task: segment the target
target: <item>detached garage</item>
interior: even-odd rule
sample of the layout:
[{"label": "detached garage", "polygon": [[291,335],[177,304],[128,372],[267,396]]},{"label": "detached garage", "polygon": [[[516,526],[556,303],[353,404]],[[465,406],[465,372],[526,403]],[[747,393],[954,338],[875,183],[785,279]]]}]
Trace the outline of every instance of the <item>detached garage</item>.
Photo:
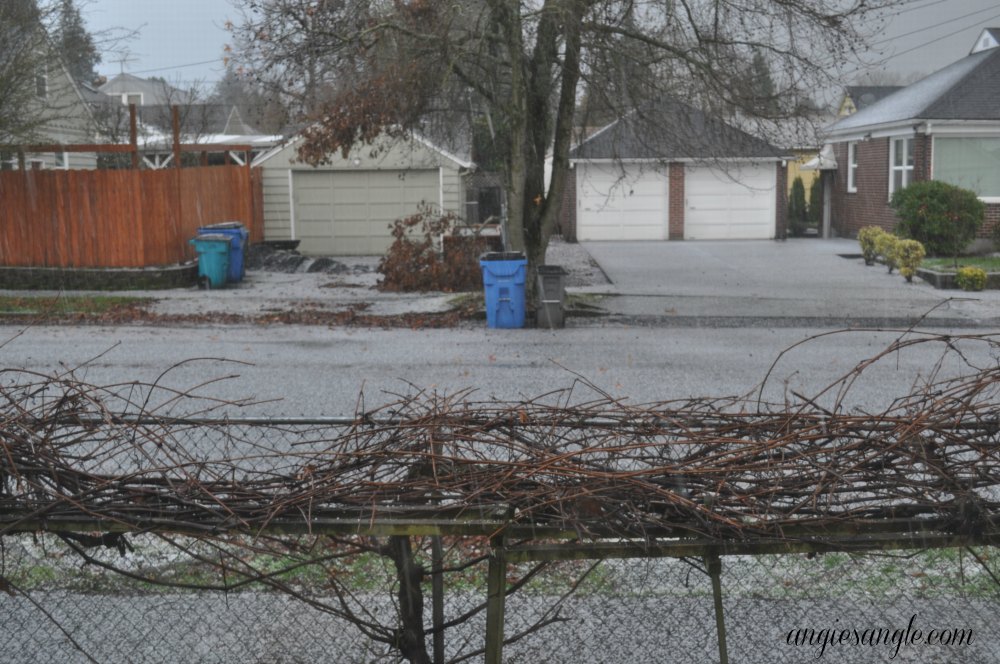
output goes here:
[{"label": "detached garage", "polygon": [[381,139],[375,146],[356,147],[345,159],[341,154],[330,155],[330,164],[313,167],[297,161],[297,150],[301,139],[296,139],[259,158],[254,164],[262,169],[265,240],[300,240],[299,251],[312,255],[381,255],[391,245],[391,226],[394,220],[414,213],[424,204],[461,214],[465,198],[463,177],[472,167],[471,163],[444,150],[419,137],[407,140]]},{"label": "detached garage", "polygon": [[784,158],[775,147],[742,131],[711,118],[685,104],[674,102],[660,105],[655,114],[637,114],[608,125],[575,148],[570,155],[575,170],[573,199],[563,209],[563,230],[579,240],[769,239],[784,236]]}]

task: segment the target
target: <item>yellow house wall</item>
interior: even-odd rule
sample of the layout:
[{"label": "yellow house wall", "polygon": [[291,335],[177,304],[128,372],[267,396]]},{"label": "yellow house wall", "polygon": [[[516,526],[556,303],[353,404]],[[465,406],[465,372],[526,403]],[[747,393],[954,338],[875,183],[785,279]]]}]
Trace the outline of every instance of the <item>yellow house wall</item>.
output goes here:
[{"label": "yellow house wall", "polygon": [[796,159],[788,162],[787,173],[787,187],[789,196],[790,196],[793,183],[796,177],[801,177],[805,190],[806,203],[810,202],[811,187],[813,183],[819,176],[819,172],[814,170],[802,170],[801,166],[816,156],[819,151],[796,151]]}]

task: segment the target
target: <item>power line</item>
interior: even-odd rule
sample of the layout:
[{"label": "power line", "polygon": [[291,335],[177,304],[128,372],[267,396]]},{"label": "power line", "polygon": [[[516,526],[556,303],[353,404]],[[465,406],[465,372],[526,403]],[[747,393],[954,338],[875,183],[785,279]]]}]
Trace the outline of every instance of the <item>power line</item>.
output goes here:
[{"label": "power line", "polygon": [[217,58],[211,60],[199,62],[163,67],[128,72],[134,74],[151,73],[155,72],[173,70],[216,63],[223,62],[224,58]]},{"label": "power line", "polygon": [[[929,45],[943,40],[958,34],[976,26],[979,22],[963,27],[935,39],[922,43],[919,45],[901,52],[891,55],[877,64],[881,64],[895,58],[923,48]],[[1000,14],[989,17],[986,21],[992,21],[996,19],[1000,19]]]},{"label": "power line", "polygon": [[[995,10],[997,6],[993,6],[982,9],[957,17],[931,25],[875,42],[872,42],[872,45],[878,45],[894,41],[898,39],[930,30],[979,14]],[[991,20],[996,17],[992,17],[985,20]]]}]

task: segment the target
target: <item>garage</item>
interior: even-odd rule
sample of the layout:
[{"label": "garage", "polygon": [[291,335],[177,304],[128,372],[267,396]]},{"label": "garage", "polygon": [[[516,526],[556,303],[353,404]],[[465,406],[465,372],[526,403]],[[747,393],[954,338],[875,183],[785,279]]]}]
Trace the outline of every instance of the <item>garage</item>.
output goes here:
[{"label": "garage", "polygon": [[570,162],[576,166],[576,205],[564,206],[560,224],[569,237],[584,240],[668,240],[760,239],[776,237],[784,204],[784,187],[777,187],[782,162],[788,158],[784,152],[763,140],[679,100],[664,99],[647,109],[626,115],[596,131],[569,151]]},{"label": "garage", "polygon": [[304,138],[300,135],[254,160],[254,166],[260,168],[265,241],[299,241],[298,250],[304,254],[318,256],[383,255],[392,242],[390,226],[397,219],[414,215],[424,203],[435,209],[463,216],[466,202],[466,176],[475,168],[471,162],[417,135],[404,137],[380,136],[369,145],[358,145],[345,155],[340,152],[329,154],[320,165],[308,166],[298,156]]},{"label": "garage", "polygon": [[725,169],[713,166],[685,165],[685,205],[684,238],[702,240],[727,239],[770,239],[775,237],[776,197],[776,169],[773,163],[759,164],[735,164]]},{"label": "garage", "polygon": [[620,166],[605,164],[581,163],[576,167],[577,189],[577,236],[579,240],[666,240],[668,230],[668,179],[665,171],[655,167],[641,168],[635,167],[624,169]]},{"label": "garage", "polygon": [[324,255],[382,255],[392,242],[391,227],[394,220],[415,213],[422,204],[438,204],[440,193],[439,172],[427,170],[350,171],[293,171],[293,210],[297,239],[301,240],[300,251],[307,254]]}]

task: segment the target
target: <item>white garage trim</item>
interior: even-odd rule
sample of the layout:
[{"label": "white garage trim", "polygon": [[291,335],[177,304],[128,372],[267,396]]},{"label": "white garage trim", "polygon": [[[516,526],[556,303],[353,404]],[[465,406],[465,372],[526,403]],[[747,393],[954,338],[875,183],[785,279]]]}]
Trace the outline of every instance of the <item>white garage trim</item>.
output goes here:
[{"label": "white garage trim", "polygon": [[776,184],[777,168],[774,162],[745,163],[722,167],[715,165],[685,165],[684,238],[701,240],[722,239],[774,239],[776,230]]},{"label": "white garage trim", "polygon": [[666,168],[648,163],[644,168],[632,167],[623,168],[621,164],[601,164],[580,162],[575,169],[577,206],[577,237],[581,240],[665,240],[668,236],[668,211],[669,181]]},{"label": "white garage trim", "polygon": [[[296,236],[295,213],[295,207],[293,203],[289,208],[290,239],[294,240],[298,238]],[[293,175],[294,171],[290,170],[288,172],[288,180],[289,200],[294,202],[294,179]]]}]

